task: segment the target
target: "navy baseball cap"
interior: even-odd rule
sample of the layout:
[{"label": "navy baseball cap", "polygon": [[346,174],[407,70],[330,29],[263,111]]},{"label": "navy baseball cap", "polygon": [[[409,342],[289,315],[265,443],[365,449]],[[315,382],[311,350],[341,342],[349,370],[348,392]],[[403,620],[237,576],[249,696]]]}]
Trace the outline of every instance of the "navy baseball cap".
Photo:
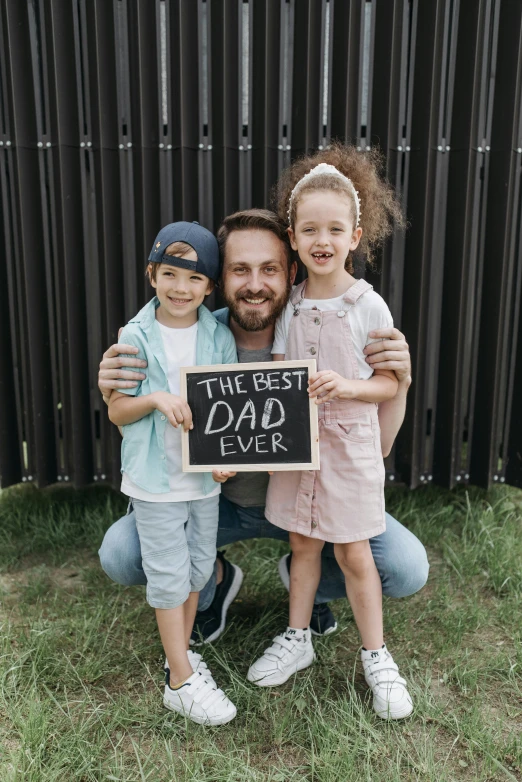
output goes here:
[{"label": "navy baseball cap", "polygon": [[[156,238],[148,259],[151,262],[167,263],[171,265],[192,270],[208,277],[214,281],[218,280],[220,267],[219,248],[216,238],[212,233],[197,222],[188,222],[182,221],[169,224],[162,228]],[[167,247],[175,242],[183,242],[191,246],[197,254],[197,262],[187,259],[165,254]]]}]

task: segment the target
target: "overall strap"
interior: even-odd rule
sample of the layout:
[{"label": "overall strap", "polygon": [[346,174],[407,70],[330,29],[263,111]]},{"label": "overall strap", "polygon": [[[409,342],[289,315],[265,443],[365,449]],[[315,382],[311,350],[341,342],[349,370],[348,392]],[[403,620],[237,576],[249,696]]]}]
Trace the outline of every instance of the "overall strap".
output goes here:
[{"label": "overall strap", "polygon": [[295,306],[301,299],[303,294],[303,290],[306,284],[306,279],[296,286],[293,290],[290,296],[290,300],[291,304]]},{"label": "overall strap", "polygon": [[362,295],[363,295],[368,291],[373,289],[373,286],[371,285],[363,279],[359,279],[347,292],[344,297],[344,301],[350,304],[354,305]]}]

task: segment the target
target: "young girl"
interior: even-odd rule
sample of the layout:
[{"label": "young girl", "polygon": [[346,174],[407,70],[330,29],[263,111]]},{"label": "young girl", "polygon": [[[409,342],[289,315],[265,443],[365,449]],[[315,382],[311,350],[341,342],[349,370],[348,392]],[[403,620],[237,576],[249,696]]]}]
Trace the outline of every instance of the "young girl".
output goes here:
[{"label": "young girl", "polygon": [[321,551],[325,541],[333,542],[335,555],[345,577],[347,594],[363,642],[362,661],[366,680],[373,693],[373,706],[379,717],[396,719],[410,715],[413,706],[405,684],[383,640],[381,582],[372,556],[369,539],[384,532],[384,470],[376,405],[395,396],[398,384],[393,372],[369,368],[363,352],[370,331],[392,325],[392,317],[384,301],[365,280],[353,278],[352,254],[360,244],[370,261],[373,249],[390,233],[394,220],[401,221],[400,209],[389,185],[378,178],[379,157],[336,143],[326,150],[297,161],[282,174],[278,191],[278,211],[288,219],[290,241],[308,271],[308,278],[295,288],[285,311],[278,320],[273,350],[274,360],[316,358],[319,371],[309,381],[309,392],[319,406],[320,471],[282,472],[271,475],[265,514],[274,525],[288,530],[292,552],[290,579],[290,612],[289,626],[249,669],[248,679],[263,687],[281,684],[297,671],[309,666],[315,658],[309,626],[313,603],[320,577]]}]

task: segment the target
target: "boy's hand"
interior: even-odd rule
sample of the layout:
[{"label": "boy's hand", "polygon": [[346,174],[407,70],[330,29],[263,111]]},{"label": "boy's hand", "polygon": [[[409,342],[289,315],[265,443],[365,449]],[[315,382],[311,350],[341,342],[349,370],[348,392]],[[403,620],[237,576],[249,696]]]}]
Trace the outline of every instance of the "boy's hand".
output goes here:
[{"label": "boy's hand", "polygon": [[136,387],[139,381],[144,379],[146,375],[140,372],[136,372],[127,370],[122,370],[121,366],[143,368],[147,366],[147,362],[141,359],[124,357],[126,356],[123,354],[138,353],[138,349],[134,346],[118,343],[111,346],[104,354],[99,366],[98,383],[98,387],[107,405],[113,389],[130,388]]},{"label": "boy's hand", "polygon": [[160,391],[151,394],[152,400],[155,408],[165,415],[170,424],[176,428],[182,423],[186,432],[193,428],[192,415],[190,408],[186,401],[180,397],[167,392]]},{"label": "boy's hand", "polygon": [[226,482],[230,477],[234,477],[237,473],[233,471],[228,471],[215,468],[212,471],[212,477],[215,482],[222,483]]},{"label": "boy's hand", "polygon": [[405,337],[397,328],[392,327],[372,331],[368,334],[368,338],[383,340],[367,345],[364,349],[367,363],[374,369],[390,370],[395,372],[398,382],[411,381],[411,362],[408,343],[406,342]]},{"label": "boy's hand", "polygon": [[354,398],[354,392],[350,386],[350,380],[343,377],[333,370],[322,370],[309,377],[309,385],[308,389],[310,398],[316,398],[316,404],[320,404],[335,398],[340,397],[347,399]]}]

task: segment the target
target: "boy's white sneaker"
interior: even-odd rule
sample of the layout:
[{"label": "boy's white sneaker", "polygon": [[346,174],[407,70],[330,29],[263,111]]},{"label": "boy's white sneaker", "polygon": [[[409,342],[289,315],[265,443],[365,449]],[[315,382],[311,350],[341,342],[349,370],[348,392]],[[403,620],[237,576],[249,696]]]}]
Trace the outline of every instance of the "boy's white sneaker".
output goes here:
[{"label": "boy's white sneaker", "polygon": [[[217,686],[210,671],[206,662],[202,659],[202,655],[189,649],[187,652],[188,659],[193,671],[200,673],[215,686]],[[167,657],[164,664],[164,669],[167,676],[166,681],[168,683],[170,674],[170,670]]]},{"label": "boy's white sneaker", "polygon": [[276,686],[284,683],[295,673],[310,666],[315,659],[310,630],[298,631],[288,628],[285,632],[275,637],[271,646],[266,649],[263,654],[248,670],[247,679],[259,686]]},{"label": "boy's white sneaker", "polygon": [[224,692],[200,673],[196,672],[177,689],[173,689],[167,684],[165,685],[164,700],[165,707],[181,714],[199,724],[208,725],[220,725],[228,723],[236,716],[237,711],[235,706],[227,697]]},{"label": "boy's white sneaker", "polygon": [[400,719],[409,716],[413,710],[412,700],[407,688],[405,679],[399,675],[398,667],[384,644],[383,649],[371,651],[362,650],[361,657],[366,681],[373,694],[373,708],[379,717],[386,719]]}]

